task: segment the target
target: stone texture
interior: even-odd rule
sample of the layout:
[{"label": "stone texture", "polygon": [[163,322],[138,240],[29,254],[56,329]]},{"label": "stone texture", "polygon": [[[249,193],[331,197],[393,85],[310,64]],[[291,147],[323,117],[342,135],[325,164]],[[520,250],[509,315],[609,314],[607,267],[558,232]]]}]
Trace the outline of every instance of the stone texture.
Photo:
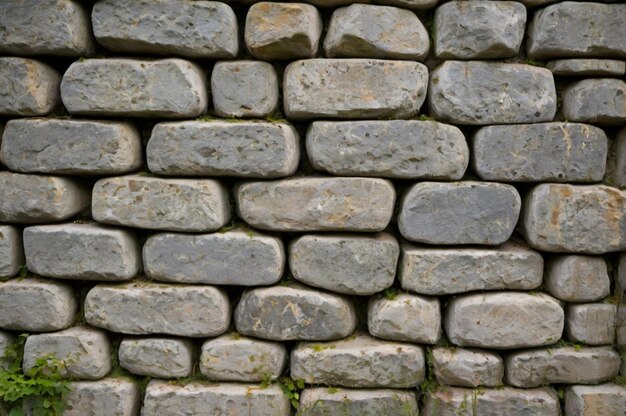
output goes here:
[{"label": "stone texture", "polygon": [[199,368],[202,374],[210,380],[249,382],[260,382],[277,379],[283,372],[287,363],[287,350],[284,344],[258,340],[253,338],[243,337],[236,333],[231,333],[205,342],[202,346],[202,351],[199,364]]},{"label": "stone texture", "polygon": [[156,338],[124,338],[119,347],[119,365],[133,374],[164,379],[179,378],[187,377],[191,375],[194,362],[194,347],[191,341],[186,339]]},{"label": "stone texture", "polygon": [[198,232],[216,231],[230,220],[230,210],[227,190],[218,181],[207,179],[166,179],[136,175],[126,176],[102,179],[95,183],[93,190],[92,215],[95,220],[103,223],[158,230]]},{"label": "stone texture", "polygon": [[5,127],[0,156],[9,169],[18,172],[99,175],[120,174],[138,169],[143,162],[141,138],[137,129],[129,123],[122,122],[86,120],[39,119],[10,120]]},{"label": "stone texture", "polygon": [[457,127],[432,121],[402,120],[367,120],[338,122],[318,121],[311,123],[306,138],[307,154],[313,167],[317,170],[325,171],[333,175],[346,176],[368,176],[407,179],[431,179],[458,180],[463,177],[469,161],[469,149],[462,132]]},{"label": "stone texture", "polygon": [[312,59],[293,62],[286,68],[283,83],[284,111],[287,116],[294,119],[327,118],[407,118],[417,114],[426,97],[428,74],[426,66],[417,62],[368,59]]},{"label": "stone texture", "polygon": [[24,264],[24,255],[22,241],[22,236],[20,230],[13,226],[5,225],[0,225],[0,280],[3,280],[14,277],[20,271],[20,267]]},{"label": "stone texture", "polygon": [[400,293],[393,296],[381,296],[370,298],[368,306],[367,319],[368,330],[370,334],[380,339],[411,342],[425,344],[436,344],[442,336],[440,305],[438,298],[431,298],[404,293]]},{"label": "stone texture", "polygon": [[444,324],[449,339],[453,344],[461,346],[501,349],[520,348],[547,345],[557,342],[561,337],[564,325],[564,312],[559,302],[547,295],[541,293],[533,294],[527,294],[519,292],[500,292],[485,294],[472,294],[455,298],[448,303]]},{"label": "stone texture", "polygon": [[386,228],[392,216],[395,199],[395,191],[391,182],[382,179],[366,178],[328,178],[304,177],[277,181],[251,182],[240,184],[235,187],[235,197],[240,217],[247,223],[259,229],[278,231],[356,231],[377,232]]},{"label": "stone texture", "polygon": [[95,44],[92,34],[89,13],[78,0],[3,0],[0,4],[0,53],[11,55],[54,55],[78,57],[95,52]]},{"label": "stone texture", "polygon": [[480,249],[472,248],[456,248],[452,249],[419,247],[406,244],[401,247],[401,259],[398,271],[399,281],[403,289],[429,295],[443,295],[467,292],[477,290],[532,290],[542,285],[543,259],[540,254],[515,241],[509,241],[497,247]]},{"label": "stone texture", "polygon": [[440,120],[461,124],[472,125],[532,123],[551,121],[556,113],[557,101],[555,86],[552,74],[548,69],[528,65],[507,63],[447,61],[433,71],[430,81],[429,106],[431,115]]},{"label": "stone texture", "polygon": [[556,123],[534,124],[483,127],[475,133],[472,143],[472,168],[481,179],[510,182],[597,182],[603,179],[608,149],[608,141],[604,131],[596,127],[584,124],[560,122]]},{"label": "stone texture", "polygon": [[0,329],[35,332],[42,332],[57,331],[68,327],[73,323],[78,307],[77,301],[74,296],[73,288],[66,284],[50,281],[31,278],[25,279],[16,279],[0,283]]},{"label": "stone texture", "polygon": [[622,291],[626,291],[626,253],[620,253],[618,261],[617,274],[616,289],[621,289]]},{"label": "stone texture", "polygon": [[[439,0],[374,0],[374,3],[379,4],[384,4],[389,5],[396,6],[413,10],[419,10],[417,11],[425,10],[433,8],[437,4]],[[314,0],[317,1],[322,1],[322,0]],[[323,0],[324,2],[328,0]]]},{"label": "stone texture", "polygon": [[255,57],[261,60],[279,60],[303,58],[310,58],[316,55],[319,45],[319,41],[323,27],[321,15],[314,6],[301,3],[290,3],[260,2],[251,6],[246,17],[244,39],[249,52]]},{"label": "stone texture", "polygon": [[607,168],[608,178],[615,186],[622,188],[626,188],[626,128],[622,128],[617,135],[617,137],[613,140],[609,155],[609,159]]},{"label": "stone texture", "polygon": [[553,61],[547,62],[547,68],[551,70],[555,75],[566,76],[623,76],[626,72],[626,62],[618,60],[604,59],[562,59]]},{"label": "stone texture", "polygon": [[293,240],[289,246],[289,268],[294,278],[306,284],[339,293],[358,295],[370,295],[385,289],[393,284],[399,255],[399,246],[397,240],[389,234],[382,233],[374,236],[330,235],[306,235]]},{"label": "stone texture", "polygon": [[275,284],[282,276],[286,262],[283,243],[279,238],[255,233],[241,229],[211,234],[194,235],[170,233],[154,234],[147,238],[143,253],[145,273],[151,279],[167,282],[254,286]]},{"label": "stone texture", "polygon": [[119,52],[176,55],[199,58],[235,58],[238,52],[238,38],[236,17],[231,7],[223,3],[211,1],[169,0],[134,0],[130,2],[123,0],[102,0],[94,5],[92,16],[94,34],[100,44],[109,50]]},{"label": "stone texture", "polygon": [[[59,101],[59,87],[61,80],[61,76],[55,69],[40,61],[15,57],[0,57],[0,90],[2,94],[0,98],[0,116],[38,116],[50,114]],[[0,22],[0,32],[2,29],[2,22]],[[0,8],[5,4],[1,3]]]},{"label": "stone texture", "polygon": [[497,354],[489,351],[472,349],[465,349],[441,347],[435,347],[432,351],[433,368],[436,379],[440,384],[449,386],[472,387],[486,386],[491,387],[501,386],[504,373],[504,366],[502,358]]},{"label": "stone texture", "polygon": [[566,320],[565,331],[570,341],[583,343],[589,345],[609,345],[614,343],[616,332],[616,325],[617,305],[600,303],[592,303],[590,304],[584,304],[568,305],[566,309]]},{"label": "stone texture", "polygon": [[520,48],[524,34],[527,13],[523,4],[511,1],[470,2],[465,1],[454,1],[444,4],[437,8],[434,15],[433,38],[436,57],[443,59],[477,59],[510,58],[516,56]]},{"label": "stone texture", "polygon": [[402,390],[380,389],[344,389],[316,387],[318,388],[306,388],[300,395],[300,400],[298,410],[298,415],[305,416],[350,415],[368,416],[393,415],[418,416],[418,407],[416,398],[414,393]]},{"label": "stone texture", "polygon": [[601,185],[580,186],[561,184],[541,184],[530,190],[526,197],[521,222],[521,230],[530,246],[540,250],[556,252],[570,252],[598,254],[626,249],[626,213],[623,208],[626,204],[626,193],[610,187]]},{"label": "stone texture", "polygon": [[610,280],[608,274],[607,265],[605,261],[602,257],[598,257],[577,255],[569,255],[565,256],[552,256],[547,263],[545,278],[545,284],[546,288],[551,295],[565,302],[591,302],[601,300],[610,294]]},{"label": "stone texture", "polygon": [[151,381],[147,388],[142,411],[142,416],[177,416],[182,414],[197,415],[226,415],[289,416],[291,408],[289,400],[278,385],[271,385],[265,388],[255,385],[250,385],[231,383],[223,383],[206,385],[199,382],[193,382],[183,386],[157,381]]},{"label": "stone texture", "polygon": [[133,335],[160,334],[194,337],[207,337],[220,335],[227,330],[230,322],[230,307],[228,297],[224,291],[210,286],[182,286],[139,282],[120,285],[98,285],[89,291],[85,300],[84,309],[85,319],[89,324],[115,332]]},{"label": "stone texture", "polygon": [[305,343],[298,344],[291,352],[290,376],[296,379],[302,379],[305,383],[360,388],[374,388],[378,387],[401,388],[415,387],[423,382],[425,371],[424,354],[421,347],[409,344],[385,342],[361,333],[353,337],[335,342],[317,344]]},{"label": "stone texture", "polygon": [[141,270],[141,249],[139,241],[136,235],[130,231],[123,229],[117,229],[94,224],[72,224],[33,226],[24,229],[24,248],[26,256],[26,264],[30,272],[43,276],[54,278],[86,280],[105,280],[110,281],[131,279]]},{"label": "stone texture", "polygon": [[324,42],[324,48],[326,57],[356,58],[405,59],[423,61],[426,57],[429,47],[429,39],[427,30],[414,13],[408,10],[393,7],[362,4],[353,4],[347,7],[337,9],[333,12]]},{"label": "stone texture", "polygon": [[623,80],[608,78],[601,78],[599,79],[588,79],[576,82],[570,85],[564,90],[562,95],[563,105],[563,115],[568,120],[598,124],[623,125],[626,121],[626,84]]},{"label": "stone texture", "polygon": [[356,329],[357,321],[355,307],[350,300],[342,296],[319,291],[293,284],[286,286],[274,286],[266,288],[257,288],[244,292],[234,314],[236,329],[241,334],[259,338],[279,341],[300,340],[322,341],[339,339],[348,336]]},{"label": "stone texture", "polygon": [[528,32],[527,50],[529,57],[534,59],[583,57],[620,58],[626,58],[626,45],[623,40],[626,36],[626,27],[623,23],[626,19],[626,6],[622,4],[606,4],[586,2],[577,2],[565,1],[545,8],[536,12]]},{"label": "stone texture", "polygon": [[451,183],[429,182],[421,182],[411,187],[404,195],[401,202],[401,209],[398,218],[398,226],[401,234],[409,240],[430,244],[474,244],[499,245],[509,239],[516,225],[521,207],[521,199],[516,189],[509,185],[494,183],[469,181]]},{"label": "stone texture", "polygon": [[204,74],[200,67],[190,62],[179,59],[166,59],[160,60],[111,58],[109,59],[90,59],[74,62],[65,73],[61,85],[61,94],[63,102],[69,113],[79,115],[166,118],[186,118],[199,116],[207,110],[208,102],[208,93]]},{"label": "stone texture", "polygon": [[513,386],[526,388],[555,383],[580,384],[596,384],[610,379],[618,375],[620,364],[620,357],[611,347],[560,347],[562,348],[528,350],[511,353],[505,357],[505,382]]},{"label": "stone texture", "polygon": [[140,389],[137,383],[127,378],[109,378],[98,381],[76,381],[70,383],[70,390],[67,394],[63,414],[65,416],[134,416],[138,415],[141,401],[141,394]]},{"label": "stone texture", "polygon": [[626,414],[626,387],[610,383],[594,386],[568,386],[565,391],[565,416],[614,416]]},{"label": "stone texture", "polygon": [[[272,178],[288,176],[294,173],[299,164],[299,139],[296,130],[290,125],[285,123],[208,121],[183,121],[185,122],[160,123],[155,126],[147,146],[148,166],[152,172],[162,175],[193,176],[230,176],[260,178]],[[241,94],[249,90],[242,88]]]},{"label": "stone texture", "polygon": [[107,334],[103,331],[87,327],[78,326],[61,331],[52,333],[33,335],[28,337],[24,346],[24,355],[23,368],[26,375],[35,366],[38,359],[45,359],[52,356],[63,364],[58,367],[58,374],[64,378],[95,380],[101,379],[109,373],[112,367],[111,358],[111,347]]},{"label": "stone texture", "polygon": [[14,344],[15,340],[14,336],[8,332],[0,331],[0,371],[5,370],[12,364],[12,360],[6,356],[8,349]]},{"label": "stone texture", "polygon": [[[626,308],[622,307],[619,307],[616,319],[617,330],[616,331],[616,344],[620,346],[626,346]],[[623,358],[623,362],[626,361]]]}]

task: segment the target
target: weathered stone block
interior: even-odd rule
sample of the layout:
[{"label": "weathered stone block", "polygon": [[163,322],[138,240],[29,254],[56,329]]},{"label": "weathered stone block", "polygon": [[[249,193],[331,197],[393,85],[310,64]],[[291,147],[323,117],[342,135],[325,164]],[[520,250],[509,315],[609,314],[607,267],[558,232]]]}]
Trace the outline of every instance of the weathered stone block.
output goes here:
[{"label": "weathered stone block", "polygon": [[460,124],[475,125],[532,123],[551,121],[556,113],[557,98],[553,76],[548,69],[528,65],[504,63],[447,61],[434,70],[430,79],[429,108],[432,115],[438,119]]},{"label": "weathered stone block", "polygon": [[533,294],[526,294],[518,292],[499,292],[501,293],[473,294],[454,298],[448,303],[444,323],[447,335],[452,343],[461,346],[505,349],[547,345],[557,342],[561,337],[564,325],[564,312],[559,302],[550,296],[541,293]]},{"label": "weathered stone block", "polygon": [[300,395],[298,415],[307,416],[344,415],[377,416],[385,414],[391,415],[418,416],[418,407],[415,393],[402,390],[380,389],[360,389],[326,388],[306,388]]},{"label": "weathered stone block", "polygon": [[611,383],[594,386],[568,386],[565,391],[565,416],[610,416],[626,414],[626,387]]},{"label": "weathered stone block", "polygon": [[307,133],[307,154],[313,167],[339,176],[368,176],[407,179],[433,179],[456,180],[461,179],[467,167],[469,159],[469,150],[463,134],[457,127],[432,121],[400,120],[367,120],[338,122],[316,121],[311,124]]},{"label": "weathered stone block", "polygon": [[521,199],[516,189],[512,186],[503,184],[471,181],[449,183],[431,182],[421,182],[411,187],[403,197],[398,222],[400,233],[409,240],[431,244],[474,244],[499,245],[509,239],[516,225],[521,207]]},{"label": "weathered stone block", "polygon": [[623,125],[626,121],[626,84],[623,80],[607,78],[600,79],[588,79],[576,82],[564,89],[563,94],[563,115],[567,120],[598,124]]},{"label": "weathered stone block", "polygon": [[622,188],[626,188],[626,128],[622,128],[617,135],[617,137],[613,140],[610,153],[609,151],[609,159],[607,168],[608,178],[616,186]]},{"label": "weathered stone block", "polygon": [[61,83],[61,94],[64,105],[71,114],[109,116],[176,118],[186,118],[198,116],[207,111],[208,95],[204,72],[196,64],[180,59],[146,60],[110,58],[112,59],[90,59],[74,62],[67,70]]},{"label": "weathered stone block", "polygon": [[8,350],[15,342],[15,337],[8,332],[0,331],[0,371],[8,369],[12,362],[12,360],[5,356]]},{"label": "weathered stone block", "polygon": [[238,52],[238,42],[237,23],[235,14],[229,5],[212,1],[166,0],[135,0],[131,2],[123,0],[102,0],[94,5],[92,16],[94,34],[100,44],[111,51],[122,52],[173,55],[201,58],[234,58]]},{"label": "weathered stone block", "polygon": [[84,309],[85,319],[89,324],[116,332],[133,335],[162,334],[190,337],[207,337],[220,335],[227,330],[230,322],[230,307],[227,294],[223,290],[210,286],[186,286],[145,283],[140,282],[120,285],[98,285],[89,291],[85,300]]},{"label": "weathered stone block", "polygon": [[[396,6],[413,10],[423,10],[430,9],[436,6],[439,0],[375,0],[374,2],[377,4],[384,4],[389,5]],[[321,0],[314,0],[317,1],[323,1]]]},{"label": "weathered stone block", "polygon": [[191,341],[186,339],[156,338],[128,338],[123,339],[119,347],[119,365],[134,374],[164,379],[190,377],[194,363],[194,347]]},{"label": "weathered stone block", "polygon": [[[183,121],[185,122],[160,123],[155,126],[147,146],[148,167],[152,172],[163,175],[204,176],[228,176],[270,178],[288,176],[294,173],[299,164],[299,140],[297,132],[291,125],[284,123],[252,122],[242,122],[232,123],[224,121]],[[248,90],[242,89],[242,93]]]},{"label": "weathered stone block", "polygon": [[399,254],[399,246],[397,240],[389,234],[383,233],[373,236],[333,235],[306,235],[293,240],[289,246],[289,267],[294,278],[306,284],[340,293],[358,295],[370,295],[383,290],[392,285],[394,281]]},{"label": "weathered stone block", "polygon": [[426,66],[417,62],[368,59],[312,59],[293,62],[286,68],[283,83],[284,111],[287,116],[294,119],[327,118],[407,118],[417,114],[426,97],[428,74]]},{"label": "weathered stone block", "polygon": [[566,320],[565,331],[570,341],[583,343],[589,345],[609,345],[614,343],[616,332],[616,325],[617,305],[600,303],[593,303],[589,304],[571,304],[566,307]]},{"label": "weathered stone block", "polygon": [[[0,115],[7,116],[13,115],[28,116],[37,116],[50,114],[59,101],[59,87],[61,80],[61,76],[56,70],[44,63],[36,60],[13,57],[0,57],[0,89],[3,93],[0,97]],[[2,23],[0,23],[0,32],[2,29]],[[4,6],[0,3],[0,8]]]},{"label": "weathered stone block", "polygon": [[395,191],[391,182],[382,179],[366,178],[305,178],[288,179],[279,181],[251,182],[240,184],[235,188],[235,197],[239,214],[248,224],[260,229],[278,231],[358,231],[377,232],[386,228],[392,216],[395,199]]},{"label": "weathered stone block", "polygon": [[591,302],[601,300],[610,294],[610,281],[605,260],[601,257],[574,255],[551,257],[547,263],[545,279],[545,285],[550,294],[559,299],[566,302]]},{"label": "weathered stone block", "polygon": [[24,256],[21,232],[16,227],[7,225],[0,225],[0,280],[4,280],[15,276],[20,271],[20,267],[24,264]]},{"label": "weathered stone block", "polygon": [[136,382],[126,378],[110,378],[97,381],[79,381],[70,383],[70,390],[67,394],[65,401],[65,406],[63,412],[63,416],[134,416],[138,415],[141,401],[141,393],[139,387]]},{"label": "weathered stone block", "polygon": [[147,240],[143,252],[145,273],[149,278],[160,281],[184,283],[197,283],[223,285],[239,285],[248,286],[269,285],[277,282],[282,276],[286,260],[282,241],[278,238],[250,232],[240,229],[220,233],[197,235],[165,233],[151,235]]},{"label": "weathered stone block", "polygon": [[264,339],[283,341],[294,340],[333,340],[343,338],[353,333],[356,328],[357,320],[355,308],[350,300],[342,296],[319,291],[296,285],[255,288],[245,292],[235,310],[234,316],[237,332],[242,334]]},{"label": "weathered stone block", "polygon": [[475,133],[472,143],[473,169],[483,180],[531,182],[547,181],[552,182],[600,182],[604,176],[608,147],[608,141],[605,133],[599,128],[583,124],[558,122],[553,123],[500,126],[490,126],[482,128]]},{"label": "weathered stone block", "polygon": [[472,387],[486,386],[491,387],[495,387],[502,386],[502,381],[504,373],[504,366],[502,358],[497,354],[489,351],[470,349],[464,349],[440,347],[435,347],[432,351],[433,368],[436,379],[440,384],[449,386]]},{"label": "weathered stone block", "polygon": [[556,75],[567,76],[623,76],[626,72],[626,62],[618,60],[604,59],[562,59],[548,62],[546,66]]},{"label": "weathered stone block", "polygon": [[200,232],[214,231],[226,224],[230,218],[230,210],[227,190],[218,181],[207,179],[166,179],[134,175],[100,179],[94,186],[93,193],[92,216],[97,222],[158,230]]}]

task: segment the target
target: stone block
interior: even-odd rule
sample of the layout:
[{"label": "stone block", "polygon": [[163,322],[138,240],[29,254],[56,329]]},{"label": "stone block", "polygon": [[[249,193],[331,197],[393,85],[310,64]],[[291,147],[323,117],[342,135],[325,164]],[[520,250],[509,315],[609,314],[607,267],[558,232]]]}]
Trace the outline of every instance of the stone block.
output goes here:
[{"label": "stone block", "polygon": [[618,125],[623,125],[626,121],[626,83],[622,80],[610,78],[600,78],[596,79],[588,79],[576,82],[570,85],[564,89],[562,94],[563,106],[563,115],[567,120],[597,124]]},{"label": "stone block", "polygon": [[[60,97],[59,88],[61,81],[61,76],[55,69],[44,63],[36,60],[14,57],[0,57],[0,90],[4,92],[0,98],[0,116],[40,116],[49,114],[57,105]],[[3,26],[0,22],[0,32]],[[3,2],[0,7],[3,7]]]},{"label": "stone block", "polygon": [[601,257],[577,255],[568,255],[564,256],[557,256],[551,257],[547,263],[545,278],[545,284],[546,288],[551,295],[565,302],[589,302],[598,301],[604,298],[610,294],[610,280],[608,274],[606,261]]},{"label": "stone block", "polygon": [[25,260],[24,255],[21,231],[16,227],[8,225],[0,225],[0,280],[5,280],[13,277],[19,273],[20,267],[24,265]]},{"label": "stone block", "polygon": [[124,338],[119,347],[119,363],[121,367],[136,375],[153,377],[163,379],[185,378],[191,375],[194,362],[194,346],[190,340],[184,339],[158,338]]},{"label": "stone block", "polygon": [[626,128],[622,128],[618,133],[616,138],[612,141],[612,145],[609,154],[608,167],[607,165],[608,180],[612,182],[616,186],[622,188],[626,188]]},{"label": "stone block", "polygon": [[622,414],[626,414],[626,387],[610,383],[600,385],[594,386],[584,386],[582,385],[568,386],[565,391],[565,406],[564,410],[566,416],[617,416]]},{"label": "stone block", "polygon": [[418,404],[414,393],[409,391],[386,389],[353,389],[316,387],[318,388],[306,388],[300,395],[300,400],[298,410],[298,415],[305,416],[348,415],[370,416],[391,415],[418,416]]},{"label": "stone block", "polygon": [[432,358],[434,374],[438,382],[442,385],[448,386],[471,387],[477,387],[481,386],[494,387],[502,386],[502,381],[504,373],[504,364],[502,358],[496,353],[484,350],[451,348],[445,347],[436,347],[432,349]]},{"label": "stone block", "polygon": [[616,322],[618,307],[617,305],[600,303],[591,303],[587,304],[568,304],[566,310],[566,320],[565,331],[568,338],[573,342],[579,342],[588,345],[610,345],[614,343],[616,332]]},{"label": "stone block", "polygon": [[65,401],[65,406],[63,412],[63,416],[136,416],[139,414],[141,399],[141,393],[138,384],[130,379],[126,378],[108,378],[97,381],[78,381],[70,382],[70,390],[67,394]]},{"label": "stone block", "polygon": [[626,62],[620,60],[579,58],[580,59],[561,59],[548,62],[546,66],[556,75],[565,76],[611,76],[622,77],[626,72]]},{"label": "stone block", "polygon": [[[439,0],[373,0],[377,4],[381,4],[390,5],[413,10],[420,11],[430,9],[436,6]],[[317,1],[328,1],[326,0],[314,0]]]}]

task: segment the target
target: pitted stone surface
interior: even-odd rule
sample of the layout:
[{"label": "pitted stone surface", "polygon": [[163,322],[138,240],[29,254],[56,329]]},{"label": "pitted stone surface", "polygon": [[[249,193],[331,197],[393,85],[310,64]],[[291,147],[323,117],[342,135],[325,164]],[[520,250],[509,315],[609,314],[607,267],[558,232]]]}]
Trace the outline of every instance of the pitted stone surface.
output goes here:
[{"label": "pitted stone surface", "polygon": [[469,159],[469,149],[462,132],[457,127],[433,121],[399,120],[367,120],[365,121],[345,121],[341,122],[315,121],[309,127],[306,140],[307,154],[314,168],[338,176],[370,176],[409,179],[430,179],[457,180],[461,179],[467,167]]},{"label": "pitted stone surface", "polygon": [[436,379],[442,385],[465,387],[477,387],[481,386],[494,387],[501,386],[504,373],[504,366],[502,358],[498,354],[485,350],[436,347],[432,350],[433,369]]},{"label": "pitted stone surface", "polygon": [[159,123],[154,128],[146,149],[149,169],[154,173],[161,175],[192,176],[230,176],[260,178],[274,178],[288,176],[294,173],[299,164],[299,141],[297,132],[291,125],[284,123],[254,122],[244,122],[230,123],[226,121],[186,121],[182,122]]},{"label": "pitted stone surface", "polygon": [[618,305],[599,303],[592,303],[588,304],[571,304],[566,307],[566,320],[565,331],[570,341],[582,343],[588,345],[609,345],[614,343],[616,332],[616,320],[618,309]]},{"label": "pitted stone surface", "polygon": [[327,118],[406,118],[416,115],[425,100],[428,80],[428,69],[422,64],[417,62],[370,59],[311,59],[293,62],[286,68],[283,83],[284,111],[287,116],[294,119]]},{"label": "pitted stone surface", "polygon": [[610,383],[600,385],[594,386],[581,386],[583,385],[568,386],[565,391],[565,416],[609,416],[626,414],[626,387]]},{"label": "pitted stone surface", "polygon": [[14,277],[20,271],[20,267],[24,264],[24,255],[23,250],[22,235],[19,229],[13,226],[5,225],[0,225],[0,280],[3,280]]},{"label": "pitted stone surface", "polygon": [[165,0],[134,0],[130,2],[123,0],[104,0],[96,2],[92,14],[93,28],[95,36],[100,44],[111,51],[120,52],[159,54],[168,54],[199,58],[234,58],[238,51],[238,38],[236,17],[231,7],[223,3],[211,1]]},{"label": "pitted stone surface", "polygon": [[470,181],[448,183],[422,182],[411,187],[403,197],[398,222],[400,233],[409,240],[429,244],[475,244],[498,245],[509,239],[516,225],[521,207],[521,200],[516,188],[505,184]]},{"label": "pitted stone surface", "polygon": [[[59,87],[61,80],[61,76],[55,69],[40,61],[15,57],[0,57],[0,94],[0,116],[39,116],[46,115],[53,111],[60,99]],[[2,26],[0,22],[0,31]]]},{"label": "pitted stone surface", "polygon": [[194,363],[194,347],[191,341],[186,339],[156,338],[127,338],[123,339],[119,347],[119,360],[120,366],[134,374],[148,376],[163,379],[190,377]]},{"label": "pitted stone surface", "polygon": [[402,390],[380,389],[351,389],[337,388],[331,389],[318,387],[316,388],[306,388],[300,395],[298,414],[302,416],[348,415],[371,416],[379,416],[384,414],[393,415],[418,416],[418,405],[414,393]]},{"label": "pitted stone surface", "polygon": [[588,79],[576,82],[570,85],[564,90],[562,95],[563,105],[563,115],[567,120],[598,124],[623,125],[626,121],[626,84],[623,80],[608,78],[601,78],[599,79]]},{"label": "pitted stone surface", "polygon": [[70,390],[67,394],[63,414],[65,416],[135,416],[138,414],[141,400],[141,393],[138,384],[130,379],[126,378],[109,378],[97,381],[76,381],[69,383]]},{"label": "pitted stone surface", "polygon": [[562,59],[553,61],[547,62],[547,68],[551,70],[555,75],[568,76],[623,76],[626,72],[626,62],[618,60],[604,59]]},{"label": "pitted stone surface", "polygon": [[551,295],[565,302],[589,302],[601,300],[610,294],[610,281],[608,273],[606,261],[601,257],[577,255],[567,255],[565,256],[553,256],[547,263],[545,278],[545,286]]}]

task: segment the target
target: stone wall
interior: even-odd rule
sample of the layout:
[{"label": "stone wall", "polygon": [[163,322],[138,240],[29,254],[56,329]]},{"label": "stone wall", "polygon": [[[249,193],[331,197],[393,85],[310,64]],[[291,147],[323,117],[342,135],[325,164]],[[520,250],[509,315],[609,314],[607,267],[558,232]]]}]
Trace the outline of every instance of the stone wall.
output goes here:
[{"label": "stone wall", "polygon": [[610,2],[381,0],[351,5],[349,0],[311,0],[311,4],[180,0],[1,0],[0,5],[0,224],[0,353],[20,334],[29,333],[24,349],[24,372],[51,354],[63,363],[61,375],[72,380],[64,416],[143,416],[206,415],[284,416],[294,412],[309,415],[438,415],[622,416],[626,411],[625,365],[620,360],[620,345],[626,345],[626,308],[619,308],[626,282],[626,133],[626,3]]}]

